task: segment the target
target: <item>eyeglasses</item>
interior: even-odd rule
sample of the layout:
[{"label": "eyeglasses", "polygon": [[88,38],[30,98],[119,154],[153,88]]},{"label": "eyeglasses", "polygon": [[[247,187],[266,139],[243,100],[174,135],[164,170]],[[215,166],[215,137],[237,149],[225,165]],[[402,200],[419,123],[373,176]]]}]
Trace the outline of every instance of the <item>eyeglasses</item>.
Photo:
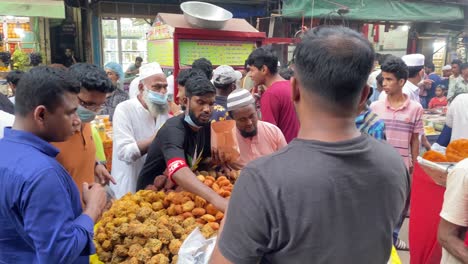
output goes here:
[{"label": "eyeglasses", "polygon": [[104,104],[100,105],[96,105],[95,103],[90,103],[86,102],[78,96],[77,97],[79,100],[80,105],[85,108],[94,112],[98,112],[102,110],[103,109],[105,105]]}]

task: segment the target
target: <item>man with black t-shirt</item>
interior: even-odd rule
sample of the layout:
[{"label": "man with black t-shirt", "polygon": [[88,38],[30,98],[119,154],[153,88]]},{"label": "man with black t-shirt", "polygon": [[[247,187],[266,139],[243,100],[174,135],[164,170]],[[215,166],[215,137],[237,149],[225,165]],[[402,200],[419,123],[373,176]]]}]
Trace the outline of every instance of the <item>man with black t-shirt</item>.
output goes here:
[{"label": "man with black t-shirt", "polygon": [[177,184],[185,190],[200,196],[219,209],[223,211],[227,208],[227,200],[199,181],[192,171],[199,169],[208,164],[211,155],[210,132],[210,119],[213,109],[213,105],[215,101],[215,88],[211,82],[204,76],[193,76],[186,81],[185,88],[186,96],[183,100],[187,108],[184,115],[179,115],[168,120],[160,129],[149,150],[144,167],[139,176],[137,186],[137,190],[144,189],[147,185],[152,184],[156,176],[161,175],[167,169],[168,176],[170,180]]}]

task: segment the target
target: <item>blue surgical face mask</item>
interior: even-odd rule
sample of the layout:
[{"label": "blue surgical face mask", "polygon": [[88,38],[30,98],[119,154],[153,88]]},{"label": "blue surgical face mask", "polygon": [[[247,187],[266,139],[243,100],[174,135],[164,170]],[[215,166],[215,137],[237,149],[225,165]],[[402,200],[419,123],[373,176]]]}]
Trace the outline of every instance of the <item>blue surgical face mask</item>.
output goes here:
[{"label": "blue surgical face mask", "polygon": [[168,103],[168,93],[164,94],[152,91],[148,89],[147,90],[148,92],[147,97],[150,102],[156,104],[163,105]]},{"label": "blue surgical face mask", "polygon": [[201,126],[196,125],[194,121],[192,119],[189,113],[188,112],[190,111],[187,111],[186,115],[185,113],[184,121],[187,123],[191,126],[195,128],[201,128]]},{"label": "blue surgical face mask", "polygon": [[88,123],[94,120],[96,116],[96,113],[80,105],[77,109],[77,113],[81,121],[85,123]]}]

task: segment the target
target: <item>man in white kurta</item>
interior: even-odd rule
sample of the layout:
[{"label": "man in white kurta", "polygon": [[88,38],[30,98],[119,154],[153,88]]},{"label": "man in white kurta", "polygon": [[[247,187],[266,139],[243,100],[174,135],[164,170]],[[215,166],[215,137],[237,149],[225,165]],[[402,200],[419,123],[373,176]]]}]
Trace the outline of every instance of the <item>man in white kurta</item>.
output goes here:
[{"label": "man in white kurta", "polygon": [[167,99],[167,83],[165,75],[157,64],[150,65],[146,64],[140,68],[140,78],[139,93],[137,97],[119,104],[115,110],[113,122],[113,141],[112,174],[117,181],[116,185],[110,186],[118,199],[129,192],[135,193],[136,189],[137,178],[145,162],[146,154],[150,145],[159,129],[169,117]]}]

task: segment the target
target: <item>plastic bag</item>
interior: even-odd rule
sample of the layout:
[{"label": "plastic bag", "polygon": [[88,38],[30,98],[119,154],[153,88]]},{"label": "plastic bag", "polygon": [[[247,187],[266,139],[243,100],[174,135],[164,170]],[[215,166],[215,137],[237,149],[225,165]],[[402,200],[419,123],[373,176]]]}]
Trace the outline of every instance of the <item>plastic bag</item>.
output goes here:
[{"label": "plastic bag", "polygon": [[213,122],[211,125],[211,147],[219,152],[222,157],[222,161],[229,163],[234,162],[238,160],[240,156],[240,152],[236,132],[236,124],[234,120],[225,120],[223,121]]},{"label": "plastic bag", "polygon": [[178,257],[178,264],[208,264],[214,249],[216,242],[216,236],[209,239],[206,239],[201,233],[198,227],[190,233],[190,234],[185,240],[179,250]]}]

